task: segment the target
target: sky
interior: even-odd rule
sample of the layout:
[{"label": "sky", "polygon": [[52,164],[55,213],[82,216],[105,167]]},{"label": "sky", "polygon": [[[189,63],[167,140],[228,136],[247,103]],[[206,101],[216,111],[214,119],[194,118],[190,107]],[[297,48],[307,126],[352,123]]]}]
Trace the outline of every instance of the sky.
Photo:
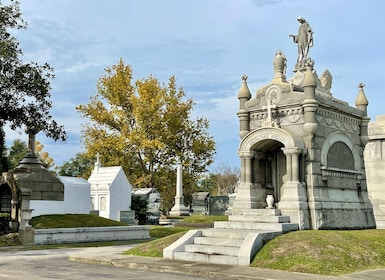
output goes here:
[{"label": "sky", "polygon": [[[249,89],[254,97],[257,89],[270,82],[274,75],[272,61],[277,50],[281,50],[287,58],[288,69],[286,76],[290,79],[297,57],[297,47],[288,35],[298,33],[298,16],[304,17],[312,27],[314,43],[308,55],[315,61],[315,69],[320,76],[327,69],[333,76],[332,93],[334,97],[346,101],[354,107],[360,81],[365,83],[365,93],[369,101],[368,114],[373,122],[377,115],[385,114],[385,104],[382,85],[385,75],[383,68],[385,64],[384,51],[385,1],[379,0],[226,0],[139,0],[20,0],[22,17],[28,24],[28,28],[14,33],[24,53],[23,60],[49,64],[54,68],[55,79],[51,81],[52,116],[57,122],[64,125],[69,139],[65,142],[55,142],[39,132],[37,139],[59,167],[84,149],[82,142],[82,124],[88,122],[75,109],[76,105],[87,104],[96,91],[96,85],[105,68],[117,64],[120,58],[132,67],[134,81],[153,75],[161,82],[166,82],[174,74],[178,86],[183,88],[188,98],[192,98],[195,103],[191,118],[204,117],[210,121],[209,133],[213,136],[216,143],[215,163],[209,169],[214,171],[222,165],[239,168],[240,164],[237,152],[239,141],[239,123],[236,113],[239,107],[237,96],[241,83],[241,76],[247,74]],[[6,130],[8,147],[16,138],[27,141],[27,136],[21,131]]]}]

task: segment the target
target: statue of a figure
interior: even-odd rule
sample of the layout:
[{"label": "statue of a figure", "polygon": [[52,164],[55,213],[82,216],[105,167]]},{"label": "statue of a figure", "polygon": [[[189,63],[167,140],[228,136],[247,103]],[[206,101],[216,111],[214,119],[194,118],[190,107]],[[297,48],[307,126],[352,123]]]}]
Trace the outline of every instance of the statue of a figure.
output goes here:
[{"label": "statue of a figure", "polygon": [[293,38],[293,42],[298,44],[298,54],[297,65],[298,65],[307,60],[308,56],[309,48],[313,46],[313,32],[310,26],[304,18],[300,16],[297,20],[299,21],[301,25],[300,26],[298,31],[298,35],[293,35],[291,34],[288,36]]}]

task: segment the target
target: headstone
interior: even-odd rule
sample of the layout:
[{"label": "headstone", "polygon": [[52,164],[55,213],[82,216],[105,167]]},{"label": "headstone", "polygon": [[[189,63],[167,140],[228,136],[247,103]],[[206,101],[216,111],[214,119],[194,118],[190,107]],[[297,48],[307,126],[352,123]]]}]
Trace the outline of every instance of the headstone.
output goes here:
[{"label": "headstone", "polygon": [[214,196],[209,198],[209,215],[214,216],[220,216],[225,215],[225,213],[229,206],[229,197],[227,196]]},{"label": "headstone", "polygon": [[119,221],[125,223],[129,225],[132,225],[136,223],[135,215],[135,211],[131,210],[129,211],[119,211]]},{"label": "headstone", "polygon": [[208,214],[209,204],[210,193],[208,192],[196,192],[192,194],[192,209],[194,213],[197,213]]}]

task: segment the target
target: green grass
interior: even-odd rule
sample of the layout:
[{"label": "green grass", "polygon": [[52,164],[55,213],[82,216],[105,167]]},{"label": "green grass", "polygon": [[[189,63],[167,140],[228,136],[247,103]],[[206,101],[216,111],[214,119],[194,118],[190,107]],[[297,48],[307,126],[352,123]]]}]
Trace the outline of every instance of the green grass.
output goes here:
[{"label": "green grass", "polygon": [[[149,242],[141,244],[129,250],[124,252],[123,254],[128,255],[145,256],[150,257],[155,257],[162,258],[163,254],[163,249],[165,248],[177,240],[190,229],[182,228],[173,228],[178,230],[169,231],[171,232],[176,232],[161,238],[153,240]],[[151,234],[151,229],[150,231],[150,236]],[[172,228],[167,228],[170,229]]]},{"label": "green grass", "polygon": [[213,227],[214,223],[214,221],[226,221],[228,220],[228,216],[217,216],[197,215],[189,215],[191,216],[187,216],[176,223],[176,226],[186,227],[197,228],[208,228]]},{"label": "green grass", "polygon": [[310,231],[298,231],[282,235],[268,242],[257,254],[252,262],[251,266],[261,268],[274,269],[297,272],[327,275],[340,275],[359,271],[385,267],[385,230],[361,230],[341,231],[327,230]]},{"label": "green grass", "polygon": [[127,226],[127,224],[97,216],[96,215],[82,214],[66,214],[64,215],[56,214],[54,215],[45,215],[34,217],[29,222],[33,228],[38,229],[61,228],[87,227],[93,227],[116,226]]}]

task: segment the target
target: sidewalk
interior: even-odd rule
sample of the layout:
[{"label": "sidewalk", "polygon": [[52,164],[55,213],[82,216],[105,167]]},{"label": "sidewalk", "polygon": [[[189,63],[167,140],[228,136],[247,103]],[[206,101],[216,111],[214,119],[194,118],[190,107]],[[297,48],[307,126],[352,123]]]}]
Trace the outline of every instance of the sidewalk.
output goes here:
[{"label": "sidewalk", "polygon": [[121,253],[129,248],[123,246],[112,246],[108,247],[103,247],[91,248],[86,252],[77,252],[70,254],[69,259],[71,261],[96,264],[101,265],[107,265],[132,269],[141,270],[147,270],[159,272],[166,272],[179,273],[203,277],[218,279],[235,279],[240,280],[247,279],[251,280],[274,279],[297,280],[308,279],[312,280],[319,279],[332,279],[346,280],[369,279],[385,279],[385,269],[371,270],[337,277],[329,276],[323,276],[310,274],[287,272],[275,270],[261,269],[249,267],[222,265],[173,260],[160,258],[143,257],[122,255]]}]

